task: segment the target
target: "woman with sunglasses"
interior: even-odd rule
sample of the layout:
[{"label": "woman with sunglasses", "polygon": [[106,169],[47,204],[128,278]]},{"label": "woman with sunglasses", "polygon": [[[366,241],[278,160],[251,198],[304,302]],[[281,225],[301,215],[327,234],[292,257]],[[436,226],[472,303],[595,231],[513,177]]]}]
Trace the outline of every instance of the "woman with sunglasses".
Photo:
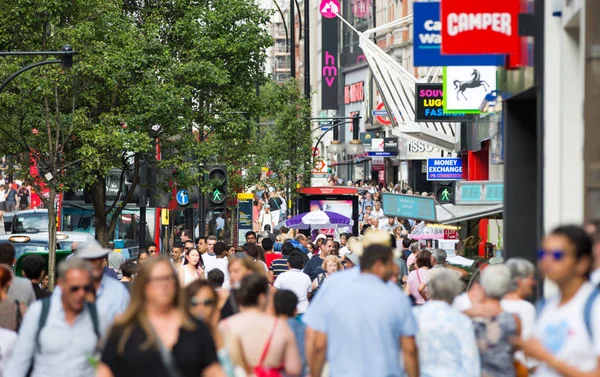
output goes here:
[{"label": "woman with sunglasses", "polygon": [[161,257],[155,257],[143,264],[132,287],[132,299],[128,310],[117,318],[107,340],[102,356],[102,361],[98,368],[97,377],[110,377],[114,376],[141,377],[151,376],[164,377],[174,376],[189,377],[225,377],[224,373],[218,362],[215,346],[210,331],[203,322],[192,317],[189,312],[187,296],[180,289],[176,275],[168,259]]},{"label": "woman with sunglasses", "polygon": [[533,337],[516,341],[515,344],[521,348],[526,356],[540,361],[534,376],[600,376],[600,301],[598,288],[593,286],[588,280],[593,263],[592,248],[594,244],[583,228],[569,225],[556,228],[546,236],[538,253],[538,268],[543,275],[557,285],[559,293],[556,297],[547,300],[541,307],[533,333]]},{"label": "woman with sunglasses", "polygon": [[186,251],[184,264],[178,271],[178,277],[180,282],[182,286],[186,286],[195,280],[199,279],[204,278],[204,271],[201,266],[201,257],[199,251],[195,249],[191,249]]},{"label": "woman with sunglasses", "polygon": [[220,319],[220,313],[218,309],[218,295],[214,288],[205,280],[197,280],[186,286],[186,291],[190,304],[190,311],[193,316],[204,321],[209,328],[216,345],[218,358],[221,365],[225,371],[228,377],[234,377],[234,367],[229,357],[228,353],[223,335],[218,329],[218,323]]}]

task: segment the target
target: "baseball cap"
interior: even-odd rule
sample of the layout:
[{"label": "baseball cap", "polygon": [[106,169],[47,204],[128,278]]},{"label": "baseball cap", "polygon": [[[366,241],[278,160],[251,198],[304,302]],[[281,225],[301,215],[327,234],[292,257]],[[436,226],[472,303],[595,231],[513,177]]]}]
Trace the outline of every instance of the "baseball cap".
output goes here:
[{"label": "baseball cap", "polygon": [[356,254],[352,252],[345,254],[345,257],[353,263],[353,264],[358,265],[359,265],[359,256]]},{"label": "baseball cap", "polygon": [[76,252],[76,256],[83,259],[95,259],[104,257],[109,254],[110,250],[104,248],[95,240],[89,240],[82,244],[77,247]]}]

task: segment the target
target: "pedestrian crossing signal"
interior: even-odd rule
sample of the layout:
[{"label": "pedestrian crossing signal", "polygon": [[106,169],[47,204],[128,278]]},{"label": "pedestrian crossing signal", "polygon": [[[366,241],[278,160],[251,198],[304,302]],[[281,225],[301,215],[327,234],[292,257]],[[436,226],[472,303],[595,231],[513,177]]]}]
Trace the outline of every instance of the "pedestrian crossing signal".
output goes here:
[{"label": "pedestrian crossing signal", "polygon": [[436,200],[439,204],[454,204],[454,182],[434,182],[434,192]]},{"label": "pedestrian crossing signal", "polygon": [[208,202],[209,208],[221,208],[226,201],[227,197],[227,165],[208,165],[206,168],[208,172],[208,180],[207,184],[209,188],[208,193]]}]

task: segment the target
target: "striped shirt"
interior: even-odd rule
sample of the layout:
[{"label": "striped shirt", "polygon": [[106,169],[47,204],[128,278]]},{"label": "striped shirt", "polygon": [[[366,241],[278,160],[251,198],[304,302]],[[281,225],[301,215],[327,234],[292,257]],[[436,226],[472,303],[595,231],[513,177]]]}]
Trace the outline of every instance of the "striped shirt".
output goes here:
[{"label": "striped shirt", "polygon": [[282,273],[288,271],[289,267],[287,263],[287,256],[282,256],[281,258],[277,259],[275,259],[269,267],[269,270],[273,272],[274,278],[275,280]]}]

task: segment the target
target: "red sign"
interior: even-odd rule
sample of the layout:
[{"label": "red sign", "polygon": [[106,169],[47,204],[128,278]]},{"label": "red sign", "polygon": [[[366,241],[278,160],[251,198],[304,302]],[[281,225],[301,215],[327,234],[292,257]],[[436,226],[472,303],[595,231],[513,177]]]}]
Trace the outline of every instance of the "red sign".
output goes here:
[{"label": "red sign", "polygon": [[509,54],[518,52],[519,47],[518,18],[521,6],[519,0],[486,1],[476,0],[442,0],[441,5],[442,40],[441,48],[442,54]]},{"label": "red sign", "polygon": [[[380,115],[376,116],[376,119],[380,124],[385,125],[390,125],[392,124],[391,119],[390,121],[388,117],[381,116]],[[377,105],[376,110],[385,110],[385,104],[382,102]]]},{"label": "red sign", "polygon": [[364,82],[359,82],[348,85],[345,86],[344,91],[345,104],[349,104],[364,101]]},{"label": "red sign", "polygon": [[450,239],[455,240],[453,239],[458,239],[458,234],[457,230],[448,229],[444,229],[444,239]]},{"label": "red sign", "polygon": [[359,191],[355,188],[349,187],[331,187],[327,186],[325,187],[311,187],[301,188],[296,191],[300,194],[309,195],[354,195]]},{"label": "red sign", "polygon": [[320,160],[316,160],[314,164],[314,171],[320,172],[324,169],[326,165],[324,161]]}]

